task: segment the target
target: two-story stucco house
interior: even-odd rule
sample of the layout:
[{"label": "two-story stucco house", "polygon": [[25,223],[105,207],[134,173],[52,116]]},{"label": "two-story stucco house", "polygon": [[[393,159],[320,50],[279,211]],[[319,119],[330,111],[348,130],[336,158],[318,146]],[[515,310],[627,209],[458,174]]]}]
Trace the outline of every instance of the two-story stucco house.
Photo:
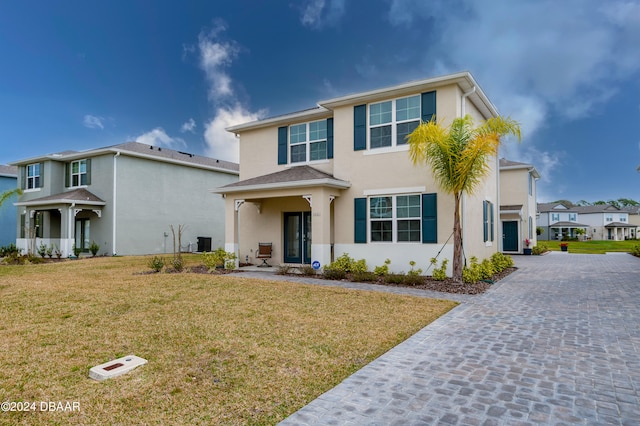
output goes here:
[{"label": "two-story stucco house", "polygon": [[629,221],[629,211],[620,209],[612,205],[593,205],[591,206],[579,206],[575,208],[579,215],[579,220],[586,225],[586,237],[595,240],[616,240],[635,239],[637,226]]},{"label": "two-story stucco house", "polygon": [[538,237],[539,240],[559,240],[566,236],[570,238],[577,238],[576,229],[586,229],[587,225],[579,222],[577,207],[568,207],[561,203],[539,203],[537,208],[538,210],[538,226],[542,228],[542,232]]},{"label": "two-story stucco house", "polygon": [[529,247],[535,246],[537,241],[536,230],[537,225],[536,218],[537,214],[536,189],[536,184],[540,176],[534,165],[512,161],[502,158],[499,160],[500,174],[500,218],[502,233],[502,250],[507,253],[522,253],[526,246],[525,241],[529,239]]},{"label": "two-story stucco house", "polygon": [[[4,201],[4,202],[0,207],[0,247],[4,247],[15,243],[16,213],[16,209],[13,203],[17,200],[17,195],[13,195]],[[14,166],[0,165],[0,194],[17,189],[17,168]]]},{"label": "two-story stucco house", "polygon": [[[256,248],[261,241],[273,243],[273,263],[325,265],[346,252],[355,259],[365,258],[371,270],[389,258],[391,271],[408,271],[411,259],[425,272],[432,257],[452,260],[453,196],[440,191],[427,165],[415,165],[411,162],[405,137],[413,131],[421,120],[427,121],[435,117],[447,126],[454,118],[470,114],[478,123],[499,114],[470,73],[463,72],[320,101],[315,108],[234,126],[227,129],[240,137],[240,181],[212,190],[226,197],[226,250],[238,253],[240,259],[254,261]],[[487,258],[498,250],[497,221],[495,217],[499,203],[498,157],[490,160],[491,173],[472,196],[463,196],[462,219],[465,256]]]},{"label": "two-story stucco house", "polygon": [[238,164],[130,141],[123,144],[81,152],[67,151],[18,161],[12,164],[19,168],[19,185],[24,190],[18,201],[17,246],[25,251],[32,250],[42,244],[56,246],[65,257],[71,254],[73,246],[85,252],[94,240],[100,247],[100,253],[124,255],[137,254],[169,253],[173,251],[173,238],[170,227],[186,226],[182,238],[182,249],[197,249],[196,245],[205,241],[208,249],[224,245],[224,201],[211,196],[208,189],[238,181]]}]

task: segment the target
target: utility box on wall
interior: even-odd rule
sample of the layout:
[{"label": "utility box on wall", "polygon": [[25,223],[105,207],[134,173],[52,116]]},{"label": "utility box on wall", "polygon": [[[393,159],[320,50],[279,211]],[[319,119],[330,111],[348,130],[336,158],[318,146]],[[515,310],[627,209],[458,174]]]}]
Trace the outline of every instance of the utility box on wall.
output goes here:
[{"label": "utility box on wall", "polygon": [[210,237],[198,237],[197,240],[197,251],[200,252],[211,252],[211,248],[212,238]]}]

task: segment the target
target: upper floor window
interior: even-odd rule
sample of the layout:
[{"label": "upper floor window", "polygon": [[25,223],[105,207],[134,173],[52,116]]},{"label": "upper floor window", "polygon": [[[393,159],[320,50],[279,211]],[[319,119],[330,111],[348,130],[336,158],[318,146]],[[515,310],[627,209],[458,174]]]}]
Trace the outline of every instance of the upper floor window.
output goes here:
[{"label": "upper floor window", "polygon": [[289,127],[290,163],[296,163],[321,160],[327,159],[327,119],[318,121],[293,125]]},{"label": "upper floor window", "polygon": [[620,215],[619,219],[621,223],[622,222],[627,222],[627,218],[626,216]]},{"label": "upper floor window", "polygon": [[370,241],[375,242],[421,242],[421,224],[422,220],[421,205],[421,195],[412,195],[378,196],[369,198]]},{"label": "upper floor window", "polygon": [[569,221],[576,222],[577,220],[577,214],[575,213],[569,213]]},{"label": "upper floor window", "polygon": [[33,164],[27,165],[26,178],[26,189],[32,189],[40,187],[40,163]]},{"label": "upper floor window", "polygon": [[414,96],[376,103],[369,105],[369,145],[370,149],[395,146],[407,144],[406,137],[419,125],[421,117],[421,95]]},{"label": "upper floor window", "polygon": [[605,221],[610,222],[614,221],[613,220],[613,216],[611,215],[606,215],[605,217]]},{"label": "upper floor window", "polygon": [[67,163],[65,169],[65,187],[74,187],[87,185],[91,185],[91,159],[84,159],[82,160],[72,161],[71,163]]},{"label": "upper floor window", "polygon": [[554,222],[556,222],[560,220],[560,214],[558,213],[552,213],[551,216],[551,220]]}]

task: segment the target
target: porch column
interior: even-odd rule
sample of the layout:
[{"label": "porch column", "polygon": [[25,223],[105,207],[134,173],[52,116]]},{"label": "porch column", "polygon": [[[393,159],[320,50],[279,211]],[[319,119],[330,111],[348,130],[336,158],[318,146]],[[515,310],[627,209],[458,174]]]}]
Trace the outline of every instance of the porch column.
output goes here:
[{"label": "porch column", "polygon": [[244,201],[241,199],[234,199],[226,198],[225,207],[225,251],[236,253],[236,268],[239,264],[239,210]]},{"label": "porch column", "polygon": [[318,188],[313,194],[310,200],[312,217],[312,230],[311,261],[312,265],[319,265],[318,269],[323,266],[328,265],[331,261],[331,204],[334,198],[326,188]]}]

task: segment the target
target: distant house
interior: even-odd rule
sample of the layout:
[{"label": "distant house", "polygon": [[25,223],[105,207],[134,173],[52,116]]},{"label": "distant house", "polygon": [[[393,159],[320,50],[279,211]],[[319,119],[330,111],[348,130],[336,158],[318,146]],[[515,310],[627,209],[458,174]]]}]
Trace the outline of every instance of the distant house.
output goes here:
[{"label": "distant house", "polygon": [[[13,204],[17,199],[17,194],[5,200],[5,201],[0,208],[0,247],[4,247],[10,244],[15,244],[16,238],[15,230],[17,225],[16,213],[16,209]],[[17,167],[14,166],[0,165],[0,194],[17,188]]]},{"label": "distant house", "polygon": [[561,203],[538,203],[538,226],[542,228],[542,233],[538,237],[539,240],[560,240],[564,237],[573,238],[577,238],[578,234],[576,232],[577,229],[586,229],[588,225],[578,222],[578,212],[576,207],[568,207]]},{"label": "distant house", "polygon": [[[319,102],[317,107],[272,118],[237,125],[226,129],[240,137],[240,181],[217,188],[214,192],[226,196],[226,250],[238,253],[240,259],[254,261],[258,242],[273,243],[273,264],[310,264],[319,267],[346,253],[357,259],[365,258],[371,269],[389,259],[391,271],[408,271],[411,259],[426,272],[430,258],[449,259],[449,275],[453,250],[453,196],[442,191],[426,164],[412,165],[405,137],[422,121],[428,121],[435,116],[446,125],[456,118],[469,114],[479,123],[499,113],[470,74],[465,72],[401,84],[391,87],[357,93]],[[498,157],[489,159],[490,174],[472,195],[463,195],[462,218],[465,255],[484,259],[498,251]]]},{"label": "distant house", "polygon": [[577,228],[585,231],[582,238],[594,240],[621,240],[637,238],[637,225],[629,222],[629,211],[622,210],[612,205],[574,206],[569,208],[561,203],[548,203],[544,204],[538,204],[539,224],[544,230],[540,238],[546,240],[559,240],[566,236],[570,238],[578,238]]},{"label": "distant house", "polygon": [[19,168],[19,184],[23,191],[16,203],[18,207],[18,226],[13,227],[18,247],[24,250],[33,250],[41,244],[58,247],[65,257],[72,253],[73,246],[85,252],[94,240],[100,247],[100,253],[123,255],[173,252],[173,239],[170,226],[186,225],[182,238],[182,250],[196,250],[198,243],[210,250],[224,243],[224,201],[210,195],[209,189],[238,181],[238,164],[133,142],[80,152],[67,151],[18,161],[12,164]]},{"label": "distant house", "polygon": [[536,246],[537,208],[537,180],[541,177],[533,165],[519,162],[511,161],[501,158],[499,162],[500,172],[500,218],[502,234],[502,251],[509,253],[522,253],[526,245],[525,241],[529,239],[529,247]]},{"label": "distant house", "polygon": [[628,206],[620,209],[629,214],[629,224],[634,225],[635,229],[632,228],[630,231],[631,233],[631,238],[640,239],[640,235],[638,233],[640,230],[640,206]]},{"label": "distant house", "polygon": [[618,208],[612,205],[594,205],[592,206],[579,206],[575,208],[580,218],[580,222],[587,224],[586,233],[587,237],[594,240],[616,240],[635,239],[637,235],[636,231],[637,225],[630,223],[629,216],[629,212]]}]

